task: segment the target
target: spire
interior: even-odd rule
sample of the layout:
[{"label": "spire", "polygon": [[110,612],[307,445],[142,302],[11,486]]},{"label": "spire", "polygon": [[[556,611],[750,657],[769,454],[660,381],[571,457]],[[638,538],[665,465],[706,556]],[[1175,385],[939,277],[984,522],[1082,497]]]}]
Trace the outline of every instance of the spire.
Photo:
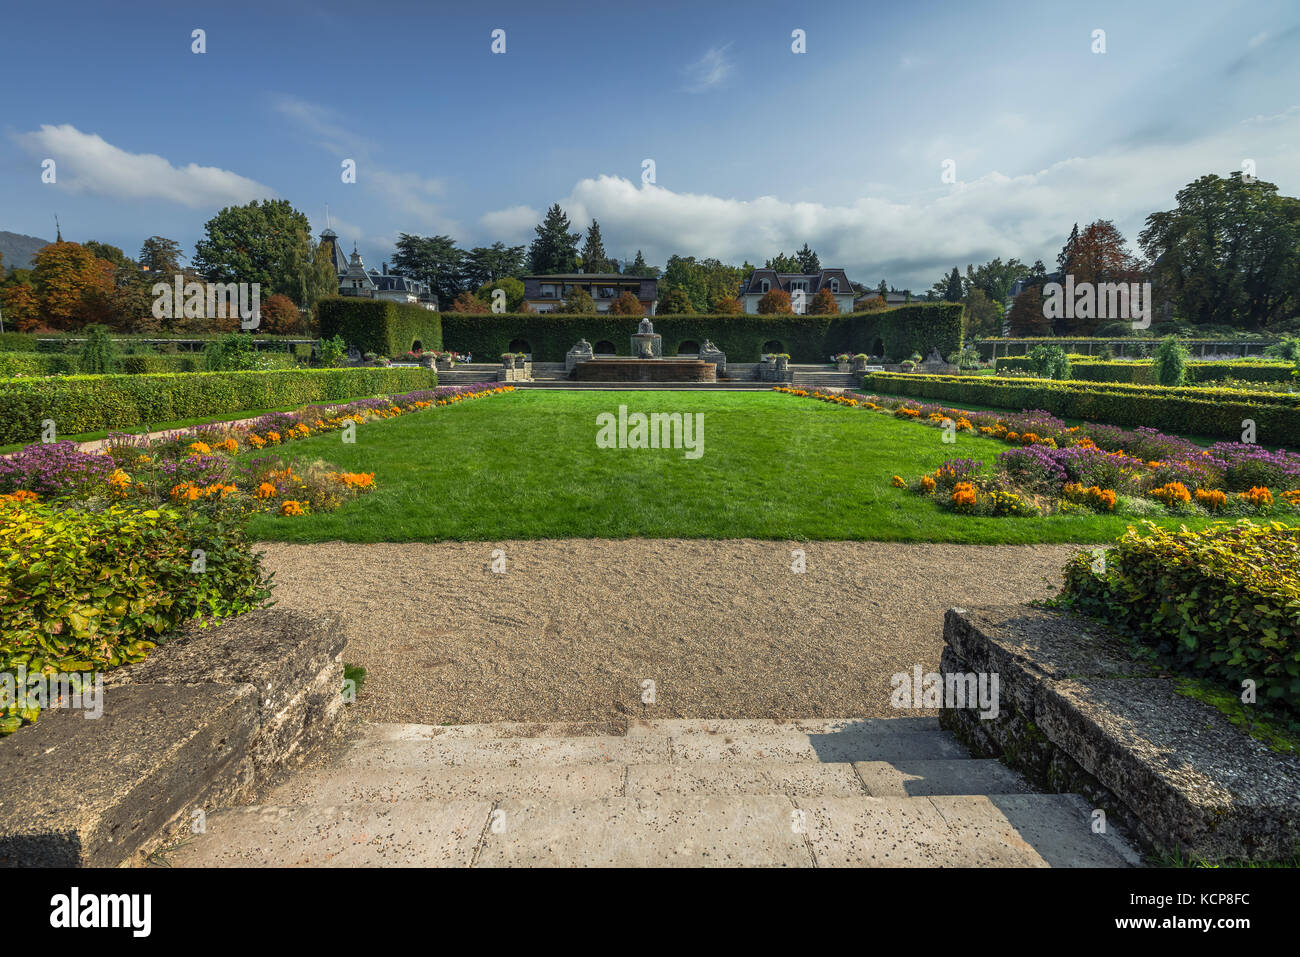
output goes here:
[{"label": "spire", "polygon": [[54,216],[56,223],[56,242],[61,243],[62,241],[60,228],[59,226],[57,214]]}]

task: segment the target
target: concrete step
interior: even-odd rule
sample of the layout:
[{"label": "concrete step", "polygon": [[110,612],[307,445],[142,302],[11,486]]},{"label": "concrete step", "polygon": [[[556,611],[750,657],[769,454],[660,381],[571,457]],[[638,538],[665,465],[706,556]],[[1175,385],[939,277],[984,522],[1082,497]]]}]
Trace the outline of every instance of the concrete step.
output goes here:
[{"label": "concrete step", "polygon": [[573,802],[516,798],[499,801],[404,801],[381,805],[264,806],[218,811],[208,816],[206,831],[164,855],[174,866],[845,866],[1125,866],[1139,860],[1116,835],[1092,833],[1089,805],[1076,795],[1032,794],[984,797],[787,797],[782,795],[617,797]]}]

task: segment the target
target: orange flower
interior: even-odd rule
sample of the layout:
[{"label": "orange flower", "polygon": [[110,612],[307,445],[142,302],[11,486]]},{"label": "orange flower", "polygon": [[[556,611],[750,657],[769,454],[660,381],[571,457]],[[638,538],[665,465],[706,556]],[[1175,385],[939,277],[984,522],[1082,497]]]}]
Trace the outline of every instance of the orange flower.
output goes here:
[{"label": "orange flower", "polygon": [[891,484],[897,488],[906,488],[906,483],[901,476],[896,475],[892,477]]},{"label": "orange flower", "polygon": [[934,492],[936,485],[935,479],[928,475],[921,477],[920,484],[923,491],[928,494]]},{"label": "orange flower", "polygon": [[1248,490],[1247,492],[1239,493],[1238,497],[1248,502],[1255,507],[1265,507],[1273,505],[1273,497],[1270,490],[1266,487],[1256,486]]},{"label": "orange flower", "polygon": [[1188,503],[1191,499],[1191,494],[1183,484],[1178,482],[1171,482],[1150,492],[1150,496],[1162,502],[1167,506],[1172,506],[1176,503]]},{"label": "orange flower", "polygon": [[238,442],[233,438],[226,438],[218,447],[229,454],[235,454],[238,450]]},{"label": "orange flower", "polygon": [[1195,495],[1197,502],[1212,511],[1218,511],[1226,502],[1227,495],[1222,491],[1218,490],[1197,489]]},{"label": "orange flower", "polygon": [[277,492],[276,487],[268,482],[261,482],[258,487],[255,493],[257,499],[267,499],[273,497]]},{"label": "orange flower", "polygon": [[211,448],[205,443],[197,441],[190,444],[187,448],[187,450],[194,454],[206,455],[211,453]]},{"label": "orange flower", "polygon": [[969,508],[975,505],[977,496],[975,488],[972,483],[966,482],[959,482],[954,486],[951,499],[956,506],[964,508]]},{"label": "orange flower", "polygon": [[295,516],[304,514],[304,510],[302,504],[296,501],[291,500],[287,500],[281,503],[280,510],[280,514],[284,516]]}]

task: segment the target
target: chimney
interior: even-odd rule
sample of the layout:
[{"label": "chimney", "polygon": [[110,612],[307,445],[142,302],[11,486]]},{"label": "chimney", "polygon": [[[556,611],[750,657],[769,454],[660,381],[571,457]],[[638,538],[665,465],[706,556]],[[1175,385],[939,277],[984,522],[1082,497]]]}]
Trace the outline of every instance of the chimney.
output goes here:
[{"label": "chimney", "polygon": [[388,274],[387,262],[383,260],[382,265],[382,274],[386,277]]}]

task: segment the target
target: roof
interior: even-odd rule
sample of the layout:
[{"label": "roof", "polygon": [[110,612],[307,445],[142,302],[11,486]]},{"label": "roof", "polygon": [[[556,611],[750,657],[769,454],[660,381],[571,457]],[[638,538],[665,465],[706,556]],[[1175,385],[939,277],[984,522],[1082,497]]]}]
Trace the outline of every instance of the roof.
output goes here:
[{"label": "roof", "polygon": [[551,274],[523,276],[524,280],[579,282],[612,282],[619,281],[631,283],[641,281],[643,277],[638,277],[617,273],[570,273],[566,274]]},{"label": "roof", "polygon": [[771,269],[764,268],[755,270],[742,286],[738,295],[761,294],[761,283],[765,278],[772,287],[789,292],[791,280],[808,280],[808,295],[814,295],[833,278],[840,281],[839,295],[851,295],[854,291],[845,271],[841,268],[825,268],[814,274],[803,274],[779,273]]}]

